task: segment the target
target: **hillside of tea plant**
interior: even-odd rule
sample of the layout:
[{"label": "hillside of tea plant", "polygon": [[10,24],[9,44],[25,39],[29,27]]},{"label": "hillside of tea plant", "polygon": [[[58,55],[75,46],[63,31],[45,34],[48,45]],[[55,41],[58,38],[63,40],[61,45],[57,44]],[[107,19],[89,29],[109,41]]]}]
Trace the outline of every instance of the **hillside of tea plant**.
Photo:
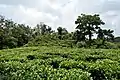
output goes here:
[{"label": "hillside of tea plant", "polygon": [[48,47],[42,46],[40,47],[23,47],[19,48],[11,49],[0,50],[0,80],[120,80],[120,50],[114,49],[87,49],[79,48],[53,47]]}]

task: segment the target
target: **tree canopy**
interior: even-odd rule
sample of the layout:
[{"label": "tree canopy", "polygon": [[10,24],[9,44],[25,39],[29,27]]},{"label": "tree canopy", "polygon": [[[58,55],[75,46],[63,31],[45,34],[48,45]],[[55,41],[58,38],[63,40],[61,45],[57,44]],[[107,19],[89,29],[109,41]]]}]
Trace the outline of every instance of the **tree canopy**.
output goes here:
[{"label": "tree canopy", "polygon": [[[15,22],[9,19],[7,19],[3,16],[0,16],[0,49],[9,48],[13,48],[22,46],[33,40],[34,40],[38,37],[42,37],[46,35],[51,36],[53,36],[55,40],[68,40],[72,42],[71,44],[76,44],[82,41],[82,45],[83,43],[85,44],[89,46],[89,47],[93,45],[91,44],[95,44],[96,46],[95,40],[102,40],[102,45],[106,44],[105,43],[105,41],[113,41],[114,39],[113,30],[109,29],[102,29],[101,25],[105,25],[105,22],[101,20],[100,16],[98,14],[90,15],[84,14],[82,14],[76,19],[75,24],[77,25],[74,32],[68,32],[66,28],[62,27],[58,27],[57,30],[57,32],[56,33],[54,29],[53,31],[51,26],[50,28],[50,26],[45,24],[46,23],[41,22],[34,27],[32,28],[29,26],[28,25],[15,23]],[[96,33],[97,37],[98,38],[94,39],[92,38]]]}]

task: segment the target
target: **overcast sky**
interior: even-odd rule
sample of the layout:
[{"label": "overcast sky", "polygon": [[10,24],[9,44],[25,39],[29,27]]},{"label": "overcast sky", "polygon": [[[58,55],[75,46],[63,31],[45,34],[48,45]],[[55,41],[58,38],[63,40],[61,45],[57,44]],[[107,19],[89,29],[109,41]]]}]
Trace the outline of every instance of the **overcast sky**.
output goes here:
[{"label": "overcast sky", "polygon": [[81,14],[82,13],[90,14],[99,13],[101,17],[101,19],[107,24],[102,28],[112,29],[116,32],[113,33],[117,36],[120,36],[120,0],[0,0],[0,15],[2,15],[6,17],[7,18],[11,19],[16,22],[21,23],[27,24],[33,26],[34,26],[38,23],[43,22],[47,24],[53,28],[54,29],[55,29],[60,26],[64,27],[68,29],[68,31],[72,31],[74,30],[76,25],[74,23],[77,18],[77,16]]}]

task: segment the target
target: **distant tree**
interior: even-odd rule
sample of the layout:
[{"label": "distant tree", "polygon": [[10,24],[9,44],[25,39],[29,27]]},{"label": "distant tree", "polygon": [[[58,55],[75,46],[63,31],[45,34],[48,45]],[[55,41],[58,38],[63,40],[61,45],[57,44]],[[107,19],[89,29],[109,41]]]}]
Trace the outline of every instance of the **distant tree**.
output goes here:
[{"label": "distant tree", "polygon": [[114,42],[120,42],[120,37],[115,37],[114,40]]},{"label": "distant tree", "polygon": [[47,33],[52,33],[52,29],[49,25],[47,28]]},{"label": "distant tree", "polygon": [[47,26],[48,25],[44,24],[39,25],[41,26],[41,34],[44,35],[47,31]]},{"label": "distant tree", "polygon": [[51,34],[55,32],[56,31],[52,30],[53,29],[49,26],[47,26],[46,31],[47,34]]},{"label": "distant tree", "polygon": [[32,37],[32,31],[30,27],[28,26],[23,25],[25,24],[18,24],[15,26],[14,27],[11,31],[12,32],[12,36],[17,39],[17,46],[20,46],[18,47],[25,45],[27,42],[28,44],[28,42]]},{"label": "distant tree", "polygon": [[105,30],[103,30],[99,28],[98,32],[96,33],[98,34],[97,38],[103,40],[102,44],[103,46],[106,40],[109,41],[114,40],[114,37],[113,32],[115,31],[108,29],[110,30],[103,29]]},{"label": "distant tree", "polygon": [[63,40],[70,39],[70,35],[66,28],[62,28],[62,38]]},{"label": "distant tree", "polygon": [[66,28],[64,28],[63,27],[62,32],[63,35],[68,34],[68,32]]},{"label": "distant tree", "polygon": [[[7,45],[9,45],[12,44],[13,47],[15,45],[11,43],[14,43],[12,42],[11,41],[10,39],[13,39],[12,36],[12,32],[11,31],[15,25],[15,23],[11,20],[4,19],[6,18],[4,16],[0,16],[0,49],[12,47]],[[8,44],[8,42],[9,42],[9,43]],[[13,40],[12,40],[12,41],[13,41]]]},{"label": "distant tree", "polygon": [[58,31],[58,35],[59,37],[57,38],[61,39],[65,39],[68,38],[68,34],[67,36],[68,32],[66,28],[58,27],[57,30]]},{"label": "distant tree", "polygon": [[33,28],[34,31],[33,32],[34,36],[37,36],[41,34],[41,27],[38,23],[34,29]]},{"label": "distant tree", "polygon": [[[89,42],[91,42],[93,34],[97,31],[95,30],[99,28],[99,25],[104,25],[105,23],[100,19],[99,15],[95,14],[96,15],[91,15],[81,14],[81,16],[78,16],[77,21],[76,19],[75,24],[77,24],[77,25],[76,29],[80,29],[78,30],[80,31],[82,35],[87,36],[87,34],[89,38]],[[90,43],[90,45],[91,45],[91,44]]]},{"label": "distant tree", "polygon": [[58,27],[57,30],[58,30],[58,34],[61,35],[62,35],[62,29],[63,31],[62,27]]},{"label": "distant tree", "polygon": [[85,36],[81,31],[77,30],[73,33],[73,39],[76,40],[76,43],[81,41],[85,41]]},{"label": "distant tree", "polygon": [[39,23],[41,24],[37,24],[37,25],[33,30],[33,36],[35,39],[35,36],[45,35],[46,34],[50,34],[54,32],[51,27],[41,22]]},{"label": "distant tree", "polygon": [[46,31],[46,26],[48,26],[43,23],[41,21],[39,25],[38,23],[35,28],[33,30],[33,34],[34,38],[35,36],[44,35]]},{"label": "distant tree", "polygon": [[10,48],[19,47],[25,45],[27,43],[29,43],[27,42],[31,39],[32,31],[31,33],[31,28],[28,26],[23,25],[25,24],[17,24],[11,20],[7,19],[4,18],[6,17],[0,16],[0,49],[6,48]]},{"label": "distant tree", "polygon": [[108,29],[110,30],[103,30],[104,36],[107,41],[114,40],[114,37],[113,32],[115,31]]},{"label": "distant tree", "polygon": [[100,27],[97,32],[98,36],[97,34],[97,39],[104,39],[104,33],[102,29]]},{"label": "distant tree", "polygon": [[58,27],[57,29],[59,37],[59,39],[62,39],[62,29],[63,31],[62,27]]}]

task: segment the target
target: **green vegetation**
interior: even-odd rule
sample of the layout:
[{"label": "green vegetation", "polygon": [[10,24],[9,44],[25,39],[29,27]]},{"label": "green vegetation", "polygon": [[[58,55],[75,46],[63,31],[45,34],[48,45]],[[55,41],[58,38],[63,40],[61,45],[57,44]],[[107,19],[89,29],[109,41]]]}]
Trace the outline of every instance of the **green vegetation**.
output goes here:
[{"label": "green vegetation", "polygon": [[[49,26],[41,22],[41,23],[36,25],[36,27],[32,28],[30,26],[23,24],[18,24],[14,22],[11,20],[4,18],[6,17],[0,16],[0,49],[14,48],[24,46],[38,46],[36,45],[43,46],[55,46],[72,47],[77,47],[82,48],[80,47],[89,48],[119,48],[119,37],[114,38],[113,32],[114,32],[113,30],[109,29],[103,29],[102,30],[101,25],[105,25],[105,24],[100,18],[98,14],[92,15],[81,14],[77,19],[75,22],[76,26],[76,30],[73,32],[68,32],[66,28],[60,27],[57,28],[57,32],[56,32]],[[97,37],[93,39],[93,35],[97,35]],[[114,47],[111,47],[111,43],[112,45]],[[117,47],[116,45],[117,43]]]},{"label": "green vegetation", "polygon": [[25,24],[19,24],[15,23],[11,20],[8,20],[6,19],[2,16],[0,16],[0,49],[13,48],[22,46],[28,43],[28,42],[32,37],[32,31],[30,27],[28,26],[23,25]]},{"label": "green vegetation", "polygon": [[[119,51],[120,45],[120,37],[114,37],[113,33],[114,31],[110,29],[105,29],[101,28],[101,25],[105,25],[105,23],[100,19],[99,15],[95,14],[96,15],[91,15],[81,14],[77,19],[75,22],[76,26],[76,30],[73,32],[68,32],[66,28],[60,27],[57,28],[57,32],[53,30],[52,29],[51,27],[43,23],[37,24],[36,27],[32,28],[31,27],[24,24],[18,24],[14,22],[11,20],[9,20],[2,16],[0,16],[0,50],[0,63],[0,80],[120,80],[120,49]],[[93,35],[97,35],[97,37],[93,39]],[[9,49],[12,48],[14,49]]]},{"label": "green vegetation", "polygon": [[112,50],[102,49],[86,49],[72,48],[54,47],[48,47],[42,46],[44,47],[27,47],[12,49],[1,50],[0,53],[0,75],[1,79],[6,80],[49,80],[69,80],[67,79],[74,80],[91,80],[89,79],[96,80],[116,80],[120,79],[120,50],[110,49]]}]

